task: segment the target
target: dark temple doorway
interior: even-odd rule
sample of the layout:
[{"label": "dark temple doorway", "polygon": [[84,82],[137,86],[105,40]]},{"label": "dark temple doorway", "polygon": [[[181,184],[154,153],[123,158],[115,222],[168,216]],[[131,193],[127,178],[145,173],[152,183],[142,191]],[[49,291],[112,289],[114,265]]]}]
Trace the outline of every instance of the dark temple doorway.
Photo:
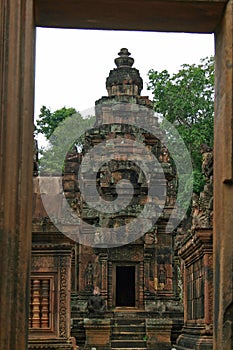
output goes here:
[{"label": "dark temple doorway", "polygon": [[116,266],[116,306],[120,306],[135,307],[135,266]]}]

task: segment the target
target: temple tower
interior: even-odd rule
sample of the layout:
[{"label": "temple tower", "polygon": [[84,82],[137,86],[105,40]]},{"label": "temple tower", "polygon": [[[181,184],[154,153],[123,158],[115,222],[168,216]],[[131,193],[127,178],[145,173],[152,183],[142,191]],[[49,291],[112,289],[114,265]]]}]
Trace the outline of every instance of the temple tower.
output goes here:
[{"label": "temple tower", "polygon": [[[74,201],[84,223],[81,227],[82,244],[77,243],[73,260],[73,280],[72,307],[73,333],[80,348],[88,342],[84,327],[87,301],[94,287],[98,287],[107,304],[106,318],[111,320],[110,342],[105,349],[130,347],[149,349],[170,349],[176,338],[182,325],[182,308],[179,302],[177,257],[174,256],[174,235],[172,223],[169,222],[170,215],[175,206],[176,175],[166,148],[162,143],[162,132],[159,128],[158,119],[154,114],[152,101],[145,96],[140,96],[143,86],[143,82],[138,70],[132,67],[134,60],[127,49],[123,47],[115,60],[116,68],[111,70],[106,80],[107,95],[95,102],[96,118],[95,128],[86,131],[82,154],[68,154],[63,182],[70,180],[70,174],[79,174],[82,162],[86,165],[71,187],[77,189],[76,199],[68,190],[66,196],[71,205]],[[113,203],[121,194],[121,201],[119,205],[124,204],[129,190],[129,181],[133,189],[132,200],[125,206],[120,206],[118,210],[110,210],[106,203]],[[152,208],[152,213],[149,217],[150,225],[145,229],[144,220],[137,221],[145,207],[148,216],[149,208]],[[93,199],[93,186],[97,187],[103,206],[90,209],[91,205],[101,203]],[[146,171],[149,167],[154,164],[149,178],[157,192],[151,196]],[[139,331],[135,339],[133,334],[122,335],[132,322]],[[83,199],[80,181],[88,184],[89,191]],[[92,149],[103,146],[95,154],[88,158]],[[117,193],[117,185],[120,180],[123,185]],[[164,207],[154,221],[156,210],[160,211],[160,207]],[[97,174],[94,178],[90,176],[91,172]],[[137,225],[132,230],[135,219]],[[114,240],[119,231],[118,240]],[[158,133],[149,132],[156,129]],[[107,148],[107,159],[104,154]]]}]

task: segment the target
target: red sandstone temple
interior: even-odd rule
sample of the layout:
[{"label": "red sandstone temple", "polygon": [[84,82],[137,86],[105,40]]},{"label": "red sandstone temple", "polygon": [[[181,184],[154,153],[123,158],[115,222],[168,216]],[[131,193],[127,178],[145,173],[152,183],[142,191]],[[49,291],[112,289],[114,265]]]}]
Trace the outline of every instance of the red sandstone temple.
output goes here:
[{"label": "red sandstone temple", "polygon": [[[172,346],[178,349],[212,349],[212,221],[205,218],[211,218],[212,180],[212,157],[205,158],[206,164],[205,168],[208,185],[200,198],[197,199],[190,230],[177,231],[170,220],[170,216],[176,205],[177,176],[166,148],[161,141],[161,132],[155,135],[142,126],[132,126],[139,117],[158,126],[158,120],[154,115],[152,102],[146,97],[140,95],[143,83],[138,70],[132,67],[134,62],[127,49],[121,49],[119,56],[115,61],[117,68],[111,70],[106,82],[108,95],[96,101],[96,121],[94,127],[86,132],[82,152],[78,153],[76,149],[67,152],[62,181],[64,196],[75,214],[81,218],[84,224],[72,229],[72,235],[63,235],[46,211],[43,204],[43,196],[50,196],[52,203],[59,203],[59,179],[53,175],[53,187],[41,192],[40,181],[46,181],[46,177],[34,176],[34,199],[31,288],[29,331],[29,349],[84,349],[88,350],[133,349],[170,350]],[[79,237],[91,237],[93,243],[93,233],[88,227],[116,229],[125,225],[137,217],[145,204],[148,193],[146,178],[134,161],[128,159],[123,155],[121,145],[113,142],[109,148],[109,161],[102,164],[95,179],[100,194],[105,200],[115,201],[116,185],[119,180],[126,180],[132,182],[134,193],[129,208],[109,213],[90,210],[86,200],[82,198],[78,175],[83,159],[88,151],[104,142],[109,146],[109,140],[125,140],[131,148],[130,141],[138,141],[151,151],[158,161],[152,171],[166,193],[156,194],[158,203],[164,201],[163,210],[148,231],[134,237],[134,232],[124,231],[124,244],[106,243],[97,235],[95,243],[89,244],[89,238],[80,241]],[[104,313],[101,317],[90,317],[87,307],[88,302],[92,296],[94,287],[97,287],[106,306]],[[101,154],[97,153],[95,161],[89,163],[87,173],[92,171],[100,160]],[[137,157],[142,157],[140,148],[131,151]],[[53,208],[54,214],[64,209],[55,205]],[[182,276],[184,287],[181,287]],[[89,193],[90,200],[93,194]]]}]

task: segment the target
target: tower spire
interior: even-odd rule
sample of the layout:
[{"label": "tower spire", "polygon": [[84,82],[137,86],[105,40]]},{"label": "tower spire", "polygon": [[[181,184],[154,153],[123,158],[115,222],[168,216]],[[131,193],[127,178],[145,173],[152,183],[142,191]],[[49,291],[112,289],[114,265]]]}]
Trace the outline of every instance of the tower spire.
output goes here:
[{"label": "tower spire", "polygon": [[106,80],[106,86],[108,93],[108,97],[115,96],[126,95],[135,97],[140,95],[141,91],[143,87],[143,81],[138,70],[132,67],[134,63],[134,58],[130,57],[131,53],[129,52],[127,48],[122,48],[118,54],[119,56],[114,61],[117,67],[110,71],[108,78]]}]

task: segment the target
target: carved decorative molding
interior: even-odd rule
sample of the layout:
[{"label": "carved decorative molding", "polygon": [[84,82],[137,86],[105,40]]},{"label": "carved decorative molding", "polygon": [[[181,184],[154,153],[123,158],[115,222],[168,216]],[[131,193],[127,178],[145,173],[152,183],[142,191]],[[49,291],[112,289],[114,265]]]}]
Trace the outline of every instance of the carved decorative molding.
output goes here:
[{"label": "carved decorative molding", "polygon": [[58,257],[51,256],[37,255],[32,255],[31,265],[32,267],[32,271],[34,271],[43,268],[51,268],[58,267]]},{"label": "carved decorative molding", "polygon": [[61,257],[60,260],[60,267],[61,265],[60,274],[60,287],[59,308],[59,333],[60,337],[65,338],[68,336],[67,331],[67,300],[68,302],[67,294],[68,290],[67,279],[67,272],[68,274],[67,267],[67,260],[69,260],[65,257]]},{"label": "carved decorative molding", "polygon": [[128,247],[123,247],[112,249],[109,253],[109,260],[116,261],[120,260],[123,261],[143,261],[143,250],[141,246],[136,248],[137,249],[132,249],[131,246],[126,246]]}]

